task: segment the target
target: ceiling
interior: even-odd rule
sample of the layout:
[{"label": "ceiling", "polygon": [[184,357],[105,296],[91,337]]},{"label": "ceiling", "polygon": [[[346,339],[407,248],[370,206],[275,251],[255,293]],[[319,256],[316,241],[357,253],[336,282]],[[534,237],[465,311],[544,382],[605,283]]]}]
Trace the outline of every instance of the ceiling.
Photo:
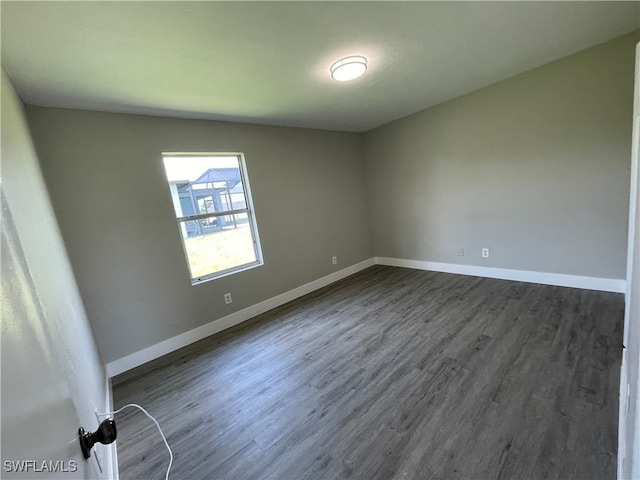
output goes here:
[{"label": "ceiling", "polygon": [[[159,2],[1,2],[2,65],[25,103],[35,105],[60,107],[362,132],[637,29],[640,25],[640,2],[195,2],[181,1]],[[351,82],[336,82],[329,77],[330,63],[349,54],[366,55],[370,67],[364,76]]]}]

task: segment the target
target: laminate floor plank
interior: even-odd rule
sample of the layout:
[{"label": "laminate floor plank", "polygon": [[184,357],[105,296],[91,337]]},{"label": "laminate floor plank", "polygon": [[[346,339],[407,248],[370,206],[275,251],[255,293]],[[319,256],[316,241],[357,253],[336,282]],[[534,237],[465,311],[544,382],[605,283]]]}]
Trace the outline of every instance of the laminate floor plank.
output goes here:
[{"label": "laminate floor plank", "polygon": [[[173,479],[293,479],[527,479],[548,478],[601,479],[616,478],[618,390],[624,301],[623,295],[390,267],[375,266],[113,379],[115,407],[138,402],[158,419],[174,452]],[[138,411],[128,410],[117,416],[120,476],[123,480],[163,478],[169,457],[152,423]]]}]

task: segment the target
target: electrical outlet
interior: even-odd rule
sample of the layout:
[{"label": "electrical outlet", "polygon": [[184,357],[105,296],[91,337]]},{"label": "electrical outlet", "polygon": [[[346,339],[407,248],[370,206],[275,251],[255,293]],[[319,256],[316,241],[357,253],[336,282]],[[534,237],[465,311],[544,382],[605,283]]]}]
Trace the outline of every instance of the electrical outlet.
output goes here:
[{"label": "electrical outlet", "polygon": [[459,256],[464,256],[464,248],[459,248],[457,254]]},{"label": "electrical outlet", "polygon": [[485,247],[486,248],[482,248],[482,258],[489,258],[489,248]]},{"label": "electrical outlet", "polygon": [[332,259],[332,264],[335,265],[338,263],[337,256],[333,256]]},{"label": "electrical outlet", "polygon": [[231,293],[226,293],[225,295],[224,293],[224,298],[225,304],[231,304],[232,302],[232,298]]}]

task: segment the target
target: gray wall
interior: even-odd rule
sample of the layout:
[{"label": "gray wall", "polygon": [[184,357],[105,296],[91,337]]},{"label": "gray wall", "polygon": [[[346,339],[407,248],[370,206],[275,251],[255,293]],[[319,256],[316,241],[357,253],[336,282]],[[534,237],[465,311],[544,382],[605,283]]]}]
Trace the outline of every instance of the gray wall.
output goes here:
[{"label": "gray wall", "polygon": [[[1,152],[2,158],[2,241],[1,280],[2,329],[1,342],[1,434],[3,478],[113,478],[107,450],[102,452],[104,473],[100,474],[93,458],[86,463],[78,447],[77,430],[79,426],[94,430],[97,424],[93,409],[103,412],[107,409],[106,375],[91,332],[40,171],[27,126],[22,104],[3,71],[2,76]],[[78,468],[75,473],[40,474],[32,472],[21,475],[6,471],[4,462],[13,460],[62,461],[70,468],[69,461],[76,461]]]},{"label": "gray wall", "polygon": [[[363,174],[361,137],[353,134],[189,120],[29,107],[27,114],[53,203],[101,352],[107,363],[319,278],[372,256]],[[187,152],[244,152],[264,255],[264,266],[195,286],[191,286],[161,158],[162,151]],[[223,293],[232,292],[234,304],[224,305]],[[338,255],[339,265],[332,266],[331,256]]]},{"label": "gray wall", "polygon": [[[619,279],[625,278],[634,61],[634,47],[639,34],[635,33],[592,48],[366,133],[365,140],[366,176],[375,254],[378,256]],[[491,248],[490,259],[480,259],[481,247]],[[457,248],[465,248],[466,256],[457,257]]]}]

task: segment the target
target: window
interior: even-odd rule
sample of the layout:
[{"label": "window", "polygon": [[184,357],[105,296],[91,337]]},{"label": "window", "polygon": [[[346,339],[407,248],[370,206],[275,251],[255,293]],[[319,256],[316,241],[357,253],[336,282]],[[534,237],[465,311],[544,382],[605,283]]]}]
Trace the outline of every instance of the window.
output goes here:
[{"label": "window", "polygon": [[177,220],[177,224],[183,243],[191,278],[192,285],[262,264],[262,257],[243,154],[198,154],[164,153],[163,159]]}]

